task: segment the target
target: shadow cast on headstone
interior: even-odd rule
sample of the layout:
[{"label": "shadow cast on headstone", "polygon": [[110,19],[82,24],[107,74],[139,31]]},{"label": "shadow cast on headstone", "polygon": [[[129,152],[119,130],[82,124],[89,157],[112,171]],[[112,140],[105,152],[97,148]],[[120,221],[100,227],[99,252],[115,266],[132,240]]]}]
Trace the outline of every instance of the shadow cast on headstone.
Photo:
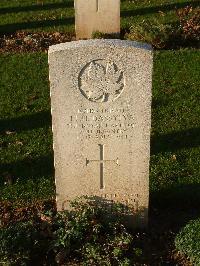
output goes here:
[{"label": "shadow cast on headstone", "polygon": [[73,25],[75,24],[75,20],[74,17],[71,17],[67,18],[51,20],[42,20],[18,23],[9,24],[5,24],[0,26],[0,34],[7,34],[15,32],[20,30],[33,29],[44,27],[51,27],[65,25]]},{"label": "shadow cast on headstone", "polygon": [[163,152],[173,152],[177,150],[188,148],[199,147],[200,145],[200,137],[199,139],[200,133],[200,128],[191,128],[186,130],[174,132],[168,134],[160,135],[153,135],[151,138],[151,154],[154,155]]},{"label": "shadow cast on headstone", "polygon": [[121,17],[128,17],[142,15],[154,13],[158,13],[160,11],[164,12],[168,12],[168,11],[177,9],[186,7],[186,6],[190,5],[194,7],[198,7],[200,3],[200,1],[185,1],[187,2],[177,3],[169,4],[150,7],[138,8],[139,9],[129,10],[122,10],[121,13]]},{"label": "shadow cast on headstone", "polygon": [[1,132],[3,133],[6,131],[11,131],[18,132],[26,130],[29,130],[37,128],[47,127],[51,126],[51,115],[50,111],[43,111],[39,112],[15,118],[5,119],[0,120],[0,134]]},{"label": "shadow cast on headstone", "polygon": [[16,13],[21,12],[37,11],[41,11],[55,9],[62,8],[66,9],[67,8],[73,8],[74,6],[74,1],[66,1],[68,2],[58,3],[54,3],[42,4],[38,3],[38,4],[35,3],[34,5],[24,6],[9,7],[1,8],[0,10],[0,14]]},{"label": "shadow cast on headstone", "polygon": [[[97,206],[104,210],[105,218],[110,219],[114,219],[119,218],[121,222],[123,222],[128,228],[133,229],[139,229],[146,228],[148,223],[148,211],[146,208],[142,207],[137,207],[126,204],[122,202],[117,202],[113,200],[98,196],[94,195],[95,196],[86,196],[86,199],[90,201]],[[63,205],[63,209],[66,209]]]},{"label": "shadow cast on headstone", "polygon": [[[20,180],[24,180],[33,179],[37,180],[41,177],[51,177],[54,175],[53,158],[53,152],[49,154],[48,155],[36,158],[30,156],[32,155],[27,156],[24,160],[14,162],[1,164],[0,168],[0,172],[2,175],[2,177],[9,175],[12,177],[12,183],[14,183],[17,179]],[[5,178],[1,178],[0,184],[3,185],[3,184],[6,180],[3,179]]]}]

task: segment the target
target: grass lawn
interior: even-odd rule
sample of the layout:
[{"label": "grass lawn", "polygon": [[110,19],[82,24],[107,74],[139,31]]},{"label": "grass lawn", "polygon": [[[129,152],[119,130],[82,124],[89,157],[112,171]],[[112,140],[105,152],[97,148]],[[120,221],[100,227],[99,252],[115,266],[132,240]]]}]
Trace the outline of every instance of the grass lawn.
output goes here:
[{"label": "grass lawn", "polygon": [[[161,253],[173,247],[166,247],[165,242],[175,237],[170,232],[175,232],[190,219],[199,215],[200,207],[200,96],[199,66],[200,56],[199,49],[187,48],[183,49],[154,51],[153,95],[152,110],[151,152],[150,169],[150,229],[150,238],[141,240],[146,246],[146,262],[150,255],[153,265],[164,265],[162,258],[156,261],[154,252],[162,257]],[[16,210],[22,204],[26,209],[32,208],[33,217],[35,210],[50,200],[50,209],[54,203],[55,193],[52,138],[47,54],[37,47],[33,49],[34,53],[23,53],[23,47],[18,54],[15,45],[12,51],[16,53],[0,53],[0,196],[0,230],[1,228],[1,216],[7,203],[6,213],[12,213],[14,221],[18,215]],[[3,40],[2,35],[13,34],[17,31],[38,32],[55,32],[74,33],[74,9],[72,0],[0,0],[0,49],[6,43],[7,39]],[[121,0],[121,28],[126,29],[131,26],[136,27],[144,21],[148,21],[174,25],[179,21],[175,10],[191,4],[194,8],[200,5],[200,1],[168,0],[150,0],[136,1]],[[152,224],[153,220],[158,229],[155,234]],[[161,247],[160,241],[161,237],[165,247]],[[179,226],[174,229],[175,223]],[[163,237],[166,231],[168,236]],[[11,211],[9,206],[15,208]]]},{"label": "grass lawn", "polygon": [[[19,30],[34,31],[66,31],[74,32],[74,4],[72,0],[8,0],[1,0],[0,5],[0,34],[11,33]],[[158,21],[161,23],[168,23],[172,24],[177,22],[177,17],[175,13],[175,8],[181,8],[191,4],[194,8],[199,5],[199,1],[193,0],[188,1],[182,0],[155,0],[131,1],[125,0],[121,2],[121,27],[125,28],[129,27],[133,24],[138,24],[145,20]]]},{"label": "grass lawn", "polygon": [[[47,54],[36,54],[13,55],[0,55],[0,73],[1,79],[0,83],[1,93],[1,98],[0,102],[1,110],[1,157],[3,164],[1,165],[4,178],[1,178],[1,199],[11,199],[22,198],[26,200],[36,198],[45,198],[53,195],[54,190],[53,181],[53,169],[51,123],[48,75]],[[14,183],[11,187],[8,183]]]},{"label": "grass lawn", "polygon": [[197,207],[200,202],[200,141],[199,137],[200,133],[200,124],[199,120],[200,114],[200,108],[199,103],[200,99],[199,65],[200,53],[196,50],[180,50],[178,51],[164,51],[155,54],[154,63],[153,90],[152,142],[151,143],[151,167],[150,184],[152,193],[161,192],[157,200],[156,205],[161,202],[161,198],[165,199],[162,203],[171,207],[181,206],[186,208],[186,204]]},{"label": "grass lawn", "polygon": [[[54,183],[52,141],[47,57],[46,53],[34,53],[32,54],[13,55],[9,54],[0,56],[0,79],[1,96],[0,100],[1,126],[1,148],[0,152],[2,163],[1,193],[0,198],[12,200],[22,199],[27,200],[54,198]],[[199,103],[200,99],[198,69],[198,62],[200,58],[200,53],[196,50],[187,50],[155,52],[154,60],[153,93],[152,139],[151,152],[151,168],[150,181],[151,195],[155,205],[170,206],[183,203],[200,204],[200,145],[199,137],[200,131],[199,126],[200,108]]]},{"label": "grass lawn", "polygon": [[[171,232],[176,232],[189,220],[199,215],[200,207],[200,130],[199,126],[200,108],[199,76],[198,67],[200,56],[199,50],[183,49],[174,51],[156,51],[154,57],[153,89],[152,118],[151,154],[150,169],[150,232],[147,238],[140,237],[139,247],[144,246],[142,250],[144,255],[142,261],[146,262],[159,263],[163,261],[162,256],[166,257],[171,248],[167,248],[164,243],[174,240],[174,236]],[[55,194],[51,124],[47,53],[36,53],[12,54],[0,54],[0,115],[0,156],[1,160],[0,171],[0,210],[13,219],[18,219],[20,211],[29,217],[28,212],[33,214],[45,204],[54,204]]]}]

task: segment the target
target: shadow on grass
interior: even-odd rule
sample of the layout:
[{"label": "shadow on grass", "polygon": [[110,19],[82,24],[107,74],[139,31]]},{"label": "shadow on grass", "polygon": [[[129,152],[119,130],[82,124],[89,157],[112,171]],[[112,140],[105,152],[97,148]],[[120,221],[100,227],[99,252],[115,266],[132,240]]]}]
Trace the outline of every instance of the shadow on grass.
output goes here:
[{"label": "shadow on grass", "polygon": [[45,126],[50,126],[51,124],[51,115],[50,111],[42,111],[36,113],[20,117],[16,118],[1,120],[0,123],[0,132],[4,133],[6,131],[14,131],[18,132],[26,130],[29,130],[37,128],[41,128]]},{"label": "shadow on grass", "polygon": [[74,17],[70,17],[68,18],[51,20],[33,21],[21,23],[5,24],[0,26],[0,34],[5,34],[12,33],[19,30],[34,29],[42,27],[53,27],[63,25],[74,25],[75,22]]},{"label": "shadow on grass", "polygon": [[[48,155],[36,158],[32,157],[31,154],[24,159],[23,160],[9,163],[1,164],[1,168],[0,170],[3,176],[8,174],[12,176],[14,182],[18,178],[26,178],[24,179],[35,178],[53,176],[54,169],[53,164],[53,152]],[[0,125],[0,130],[3,134],[8,131],[20,132],[26,130],[31,130],[37,128],[42,128],[46,126],[48,127],[51,126],[51,116],[50,111],[44,111],[36,113],[16,118],[1,120]],[[5,180],[1,181],[4,182]]]},{"label": "shadow on grass", "polygon": [[22,12],[37,11],[41,11],[53,9],[64,8],[70,8],[74,7],[74,3],[73,1],[70,1],[62,3],[57,3],[41,4],[37,4],[26,6],[7,7],[0,9],[0,14],[15,13]]},{"label": "shadow on grass", "polygon": [[144,15],[153,13],[157,13],[158,11],[167,12],[171,10],[173,10],[186,7],[186,6],[190,5],[194,7],[196,7],[200,5],[200,1],[192,2],[194,1],[187,1],[187,2],[164,5],[160,6],[162,5],[157,6],[149,7],[140,8],[132,10],[127,10],[121,11],[121,17],[128,17],[140,15]]},{"label": "shadow on grass", "polygon": [[[37,179],[41,177],[50,177],[54,175],[53,157],[53,153],[48,154],[48,155],[36,158],[32,158],[31,155],[23,160],[9,163],[1,164],[1,167],[0,172],[1,172],[3,176],[5,176],[9,174],[12,178],[12,182],[15,182],[19,177],[19,180],[24,179]],[[6,180],[1,179],[1,183],[3,184]]]},{"label": "shadow on grass", "polygon": [[161,152],[165,152],[174,151],[187,148],[199,147],[200,145],[200,137],[199,139],[200,133],[200,128],[192,128],[186,130],[175,132],[163,135],[156,135],[151,137],[151,154],[156,154]]},{"label": "shadow on grass", "polygon": [[196,183],[197,184],[177,184],[173,186],[168,188],[164,188],[161,190],[157,192],[152,192],[150,196],[151,201],[151,205],[155,208],[162,209],[179,210],[184,210],[184,211],[197,208],[200,212],[200,184]]},{"label": "shadow on grass", "polygon": [[180,184],[169,188],[163,189],[158,192],[154,192],[150,193],[150,225],[158,227],[163,232],[168,228],[172,228],[177,231],[192,219],[196,219],[196,218],[200,217],[200,184]]}]

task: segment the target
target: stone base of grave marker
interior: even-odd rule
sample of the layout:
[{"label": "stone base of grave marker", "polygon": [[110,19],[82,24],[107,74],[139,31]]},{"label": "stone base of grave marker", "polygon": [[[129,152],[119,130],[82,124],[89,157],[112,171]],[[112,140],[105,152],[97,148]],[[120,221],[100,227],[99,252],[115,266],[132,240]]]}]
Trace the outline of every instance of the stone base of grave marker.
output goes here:
[{"label": "stone base of grave marker", "polygon": [[150,137],[151,115],[152,54],[151,46],[130,41],[112,40],[91,40],[89,41],[79,41],[51,46],[49,50],[50,83],[51,87],[51,101],[56,184],[57,206],[59,211],[69,208],[69,201],[79,196],[85,195],[99,199],[110,207],[114,201],[124,204],[124,215],[131,225],[142,227],[147,225],[148,216],[149,182]]},{"label": "stone base of grave marker", "polygon": [[119,38],[120,30],[120,0],[75,0],[75,18],[76,38],[77,40],[82,39],[91,39],[94,32],[99,32],[111,34]]}]

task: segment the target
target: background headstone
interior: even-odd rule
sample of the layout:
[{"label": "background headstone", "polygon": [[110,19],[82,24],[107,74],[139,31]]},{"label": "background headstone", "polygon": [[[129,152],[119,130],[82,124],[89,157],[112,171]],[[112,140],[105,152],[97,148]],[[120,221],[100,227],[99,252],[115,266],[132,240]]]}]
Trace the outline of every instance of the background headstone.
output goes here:
[{"label": "background headstone", "polygon": [[92,33],[97,31],[99,32],[112,34],[118,36],[120,32],[120,0],[75,0],[75,23],[76,35],[76,39],[89,39],[92,37]]},{"label": "background headstone", "polygon": [[145,226],[147,221],[149,190],[149,168],[150,146],[152,65],[152,57],[151,46],[130,41],[112,40],[91,40],[87,41],[80,41],[50,46],[49,56],[53,133],[57,203],[58,210],[68,209],[68,201],[82,195],[95,196],[109,203],[116,201],[123,203],[128,216],[132,219],[132,223],[137,226]]}]

